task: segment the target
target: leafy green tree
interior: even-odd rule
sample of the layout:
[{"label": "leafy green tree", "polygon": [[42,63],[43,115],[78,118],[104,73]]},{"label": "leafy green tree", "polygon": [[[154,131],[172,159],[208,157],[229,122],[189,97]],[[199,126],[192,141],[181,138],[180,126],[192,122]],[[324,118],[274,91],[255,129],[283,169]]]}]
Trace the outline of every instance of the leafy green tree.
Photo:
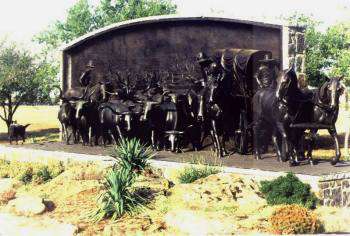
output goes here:
[{"label": "leafy green tree", "polygon": [[43,104],[57,104],[59,100],[56,97],[53,93],[57,87],[58,87],[60,82],[58,77],[57,76],[59,69],[59,65],[54,61],[50,62],[49,60],[43,60],[39,62],[38,61],[35,76],[36,81],[40,81],[40,86],[36,89],[38,89],[38,92],[34,102],[36,103]]},{"label": "leafy green tree", "polygon": [[350,70],[349,66],[350,56],[349,57],[350,32],[349,27],[342,23],[328,27],[325,32],[322,32],[318,29],[321,23],[307,16],[298,14],[295,14],[287,19],[293,25],[297,25],[306,27],[305,35],[306,47],[306,59],[305,63],[307,79],[310,85],[317,86],[321,84],[325,76],[345,76],[346,83],[350,85]]},{"label": "leafy green tree", "polygon": [[68,10],[67,18],[62,21],[57,21],[46,30],[35,36],[34,40],[43,46],[41,54],[41,65],[36,76],[42,81],[37,101],[42,102],[46,102],[50,101],[50,93],[53,87],[58,84],[57,77],[59,70],[59,46],[87,33],[110,24],[126,20],[155,15],[171,14],[176,12],[176,6],[168,0],[118,0],[114,1],[110,0],[103,0],[95,7],[91,6],[87,0],[79,0],[75,5]]},{"label": "leafy green tree", "polygon": [[26,51],[20,50],[13,44],[9,45],[3,41],[0,47],[0,105],[2,109],[0,117],[6,124],[8,128],[13,120],[14,115],[20,105],[26,102],[30,102],[35,101],[41,81],[35,76],[36,74],[37,67],[34,63],[34,58]]},{"label": "leafy green tree", "polygon": [[100,4],[96,9],[95,14],[95,19],[96,27],[98,28],[114,23],[127,20],[143,17],[158,15],[172,14],[176,12],[176,6],[167,0],[119,0],[115,1],[109,0],[102,0]]},{"label": "leafy green tree", "polygon": [[177,7],[168,0],[118,0],[114,1],[110,0],[102,0],[96,7],[92,7],[87,0],[79,0],[73,7],[68,10],[67,18],[63,21],[57,21],[46,30],[35,37],[35,40],[40,43],[45,44],[47,48],[52,49],[56,48],[63,43],[67,43],[72,40],[87,33],[110,24],[122,21],[143,17],[155,15],[161,15],[175,13]]}]

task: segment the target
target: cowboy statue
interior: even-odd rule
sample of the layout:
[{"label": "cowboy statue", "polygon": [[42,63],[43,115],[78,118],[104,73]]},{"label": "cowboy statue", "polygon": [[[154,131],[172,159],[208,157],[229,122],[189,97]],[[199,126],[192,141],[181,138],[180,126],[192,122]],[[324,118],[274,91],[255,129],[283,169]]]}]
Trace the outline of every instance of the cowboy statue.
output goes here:
[{"label": "cowboy statue", "polygon": [[90,83],[92,79],[92,72],[93,68],[95,68],[94,64],[93,66],[93,61],[91,60],[90,59],[87,65],[86,64],[86,68],[85,70],[82,74],[79,79],[80,84],[84,87],[87,87]]},{"label": "cowboy statue", "polygon": [[201,52],[197,54],[196,60],[199,65],[200,65],[202,77],[203,77],[201,81],[203,86],[205,86],[207,81],[208,81],[208,76],[210,73],[210,66],[213,62],[214,61],[205,54],[207,53]]},{"label": "cowboy statue", "polygon": [[271,59],[267,54],[264,59],[259,61],[260,64],[254,77],[255,77],[257,83],[259,87],[259,88],[263,88],[272,87],[276,86],[276,80],[279,63],[276,59]]}]

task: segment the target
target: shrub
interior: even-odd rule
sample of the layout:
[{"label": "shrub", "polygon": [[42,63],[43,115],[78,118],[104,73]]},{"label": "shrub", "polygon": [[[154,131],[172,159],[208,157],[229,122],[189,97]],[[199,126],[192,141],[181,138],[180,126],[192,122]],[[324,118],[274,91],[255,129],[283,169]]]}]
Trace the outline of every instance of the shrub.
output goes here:
[{"label": "shrub", "polygon": [[33,177],[33,169],[34,168],[30,167],[26,169],[25,169],[23,173],[20,175],[19,176],[19,180],[25,184],[29,184],[32,181]]},{"label": "shrub", "polygon": [[99,221],[105,218],[111,217],[113,221],[114,220],[120,217],[125,213],[134,214],[138,209],[142,208],[143,199],[139,196],[131,191],[131,187],[135,180],[135,175],[130,173],[130,169],[118,168],[113,167],[106,175],[104,184],[106,191],[100,195],[98,199],[99,207],[97,211],[93,216],[94,221]]},{"label": "shrub", "polygon": [[58,161],[52,161],[54,162],[49,162],[48,165],[48,171],[49,171],[52,178],[55,178],[56,177],[65,171],[64,163],[62,161],[56,162]]},{"label": "shrub", "polygon": [[271,232],[279,234],[302,234],[321,233],[324,229],[322,224],[319,220],[316,215],[307,209],[297,204],[291,205],[286,205],[279,208],[275,210],[275,211],[269,219],[271,227]]},{"label": "shrub", "polygon": [[10,162],[5,160],[0,160],[0,178],[6,178],[10,177],[9,174],[8,170],[9,168]]},{"label": "shrub", "polygon": [[138,139],[134,138],[130,140],[128,139],[121,139],[118,144],[119,145],[114,146],[113,150],[111,152],[111,156],[117,159],[120,168],[129,169],[135,172],[139,172],[145,169],[148,165],[148,160],[154,156],[154,154],[152,150],[144,145],[142,145]]},{"label": "shrub", "polygon": [[285,176],[281,176],[274,180],[270,181],[261,181],[260,191],[264,194],[268,204],[272,205],[283,204],[299,204],[306,207],[311,209],[315,207],[318,200],[314,193],[311,192],[311,188],[309,184],[305,184],[298,179],[293,173],[289,173]]},{"label": "shrub", "polygon": [[202,166],[204,167],[196,167],[190,166],[192,167],[187,167],[180,173],[178,178],[180,183],[191,183],[197,180],[197,179],[204,178],[210,175],[219,173],[220,171],[218,168],[209,166],[207,165]]},{"label": "shrub", "polygon": [[14,178],[18,179],[24,183],[28,184],[34,180],[37,183],[41,183],[49,181],[51,179],[56,177],[64,171],[64,167],[62,162],[51,162],[46,165],[39,163],[30,162],[10,161],[11,162],[5,161],[0,161],[0,177],[7,177]]},{"label": "shrub", "polygon": [[16,192],[13,188],[9,189],[5,191],[0,193],[0,204],[7,204],[8,202],[9,201],[15,198],[16,194]]},{"label": "shrub", "polygon": [[34,178],[36,179],[37,183],[45,183],[53,178],[50,171],[49,170],[48,166],[42,166],[36,173]]}]

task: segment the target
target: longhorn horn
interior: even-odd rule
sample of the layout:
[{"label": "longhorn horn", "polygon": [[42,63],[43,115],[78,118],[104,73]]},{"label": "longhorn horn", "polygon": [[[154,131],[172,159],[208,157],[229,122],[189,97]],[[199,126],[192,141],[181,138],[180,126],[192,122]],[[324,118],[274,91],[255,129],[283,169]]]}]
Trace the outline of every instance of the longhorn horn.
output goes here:
[{"label": "longhorn horn", "polygon": [[63,101],[67,101],[67,99],[63,97],[63,92],[60,86],[55,86],[52,88],[57,88],[59,91],[59,97],[58,95],[59,99],[61,99]]}]

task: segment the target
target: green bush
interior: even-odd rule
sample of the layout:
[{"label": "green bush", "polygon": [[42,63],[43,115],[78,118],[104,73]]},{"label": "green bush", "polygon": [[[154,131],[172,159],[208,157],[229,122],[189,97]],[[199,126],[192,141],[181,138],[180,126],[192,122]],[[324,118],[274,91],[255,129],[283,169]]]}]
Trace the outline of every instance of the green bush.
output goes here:
[{"label": "green bush", "polygon": [[204,178],[210,175],[219,173],[220,171],[218,168],[209,166],[207,165],[202,166],[204,167],[198,167],[190,166],[192,167],[187,167],[180,173],[178,178],[180,183],[191,183],[197,180],[197,179]]},{"label": "green bush", "polygon": [[33,178],[33,168],[30,167],[28,168],[19,176],[19,180],[25,184],[27,184],[31,183],[31,182]]},{"label": "green bush", "polygon": [[36,173],[36,177],[39,181],[41,183],[45,183],[53,178],[51,172],[49,170],[48,166],[44,166],[40,168]]},{"label": "green bush", "polygon": [[6,161],[0,160],[0,177],[2,178],[7,177],[19,179],[21,181],[26,184],[30,183],[33,181],[38,184],[46,182],[56,177],[64,171],[64,166],[62,162],[50,162],[46,165],[40,163],[30,162],[10,161]]},{"label": "green bush", "polygon": [[144,170],[148,165],[148,160],[154,156],[154,154],[152,150],[144,145],[142,145],[138,139],[134,138],[130,140],[128,139],[121,139],[118,144],[119,145],[114,146],[113,150],[111,152],[111,156],[116,159],[120,168],[129,169],[135,172],[139,172]]},{"label": "green bush", "polygon": [[130,169],[126,169],[113,167],[107,174],[105,178],[104,186],[107,190],[101,194],[98,199],[98,203],[99,207],[97,211],[93,216],[94,221],[99,221],[105,218],[111,217],[112,220],[119,218],[126,213],[132,214],[138,211],[143,205],[143,199],[139,196],[131,191],[131,187],[135,181],[135,175],[130,173]]},{"label": "green bush", "polygon": [[306,207],[310,209],[315,208],[318,200],[314,193],[311,192],[311,188],[309,184],[302,183],[293,173],[289,173],[285,176],[281,176],[274,180],[270,181],[261,181],[260,191],[264,194],[268,204],[270,205],[285,204],[298,204]]}]

